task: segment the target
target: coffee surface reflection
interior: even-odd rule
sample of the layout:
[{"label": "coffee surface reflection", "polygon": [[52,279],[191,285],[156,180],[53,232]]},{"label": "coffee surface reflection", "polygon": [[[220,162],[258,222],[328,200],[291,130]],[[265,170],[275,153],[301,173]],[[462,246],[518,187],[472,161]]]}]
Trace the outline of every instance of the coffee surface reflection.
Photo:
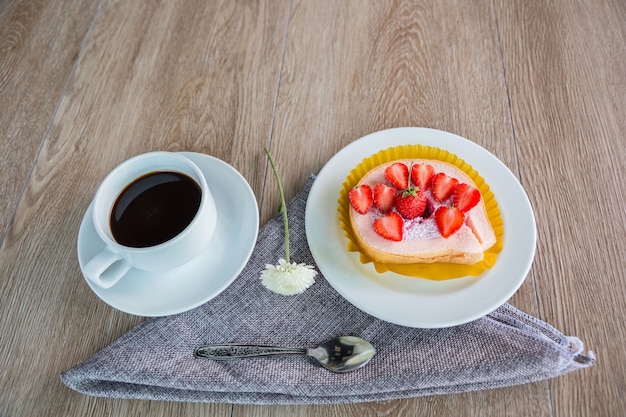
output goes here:
[{"label": "coffee surface reflection", "polygon": [[157,171],[146,174],[130,183],[119,195],[114,203],[110,218],[111,233],[116,241],[125,246],[139,248],[155,246],[165,242],[173,238],[183,231],[193,220],[199,208],[202,196],[201,188],[194,179],[182,173],[173,171]]}]

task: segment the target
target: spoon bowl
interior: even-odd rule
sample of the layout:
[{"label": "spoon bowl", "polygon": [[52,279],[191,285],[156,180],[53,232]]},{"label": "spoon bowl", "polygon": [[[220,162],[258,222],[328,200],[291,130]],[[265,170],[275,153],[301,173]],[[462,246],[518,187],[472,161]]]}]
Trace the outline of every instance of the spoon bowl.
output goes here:
[{"label": "spoon bowl", "polygon": [[199,358],[218,360],[226,360],[257,357],[276,355],[299,354],[312,357],[323,367],[333,372],[342,373],[353,371],[367,364],[375,354],[375,348],[367,341],[361,338],[353,336],[341,336],[328,340],[317,347],[309,349],[301,348],[267,346],[253,345],[221,344],[202,345],[195,349],[194,355]]}]

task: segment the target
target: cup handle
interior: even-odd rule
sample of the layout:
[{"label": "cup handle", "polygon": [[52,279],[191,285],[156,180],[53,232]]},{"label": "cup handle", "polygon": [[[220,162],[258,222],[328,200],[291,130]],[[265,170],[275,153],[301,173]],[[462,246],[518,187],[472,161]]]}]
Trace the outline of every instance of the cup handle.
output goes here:
[{"label": "cup handle", "polygon": [[129,271],[131,267],[130,263],[119,254],[112,251],[106,246],[86,264],[84,268],[84,272],[86,277],[95,284],[105,289],[112,287],[115,284]]}]

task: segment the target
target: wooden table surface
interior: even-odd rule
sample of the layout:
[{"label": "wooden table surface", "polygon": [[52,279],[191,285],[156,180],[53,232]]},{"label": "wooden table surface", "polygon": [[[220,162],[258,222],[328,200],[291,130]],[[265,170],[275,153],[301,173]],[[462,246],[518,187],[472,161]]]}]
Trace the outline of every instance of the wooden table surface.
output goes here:
[{"label": "wooden table surface", "polygon": [[[397,1],[275,0],[243,1],[170,0],[166,1],[3,0],[0,7],[0,416],[133,416],[427,416],[626,416],[626,312],[624,300],[626,293],[626,187],[626,4],[622,0],[588,1],[550,0]],[[537,253],[531,272],[510,303],[583,340],[598,358],[594,366],[552,380],[491,391],[383,402],[329,406],[251,406],[101,399],[80,395],[61,384],[59,373],[88,358],[145,319],[114,310],[95,296],[85,283],[77,262],[76,242],[79,225],[98,184],[113,167],[135,154],[155,150],[203,152],[229,162],[249,181],[259,204],[262,225],[276,212],[279,197],[262,149],[269,146],[279,167],[288,199],[343,146],[371,132],[399,126],[420,126],[449,131],[474,141],[498,157],[519,179],[534,206],[538,233]]]}]

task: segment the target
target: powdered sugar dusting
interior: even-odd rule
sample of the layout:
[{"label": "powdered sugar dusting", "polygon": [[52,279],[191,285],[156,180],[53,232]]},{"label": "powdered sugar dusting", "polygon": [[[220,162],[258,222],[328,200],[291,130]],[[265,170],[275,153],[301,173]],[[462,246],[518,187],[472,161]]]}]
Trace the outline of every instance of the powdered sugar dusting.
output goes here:
[{"label": "powdered sugar dusting", "polygon": [[433,218],[425,219],[420,217],[410,220],[405,220],[403,228],[403,239],[406,240],[414,240],[412,241],[431,239],[431,238],[440,237],[441,235]]}]

